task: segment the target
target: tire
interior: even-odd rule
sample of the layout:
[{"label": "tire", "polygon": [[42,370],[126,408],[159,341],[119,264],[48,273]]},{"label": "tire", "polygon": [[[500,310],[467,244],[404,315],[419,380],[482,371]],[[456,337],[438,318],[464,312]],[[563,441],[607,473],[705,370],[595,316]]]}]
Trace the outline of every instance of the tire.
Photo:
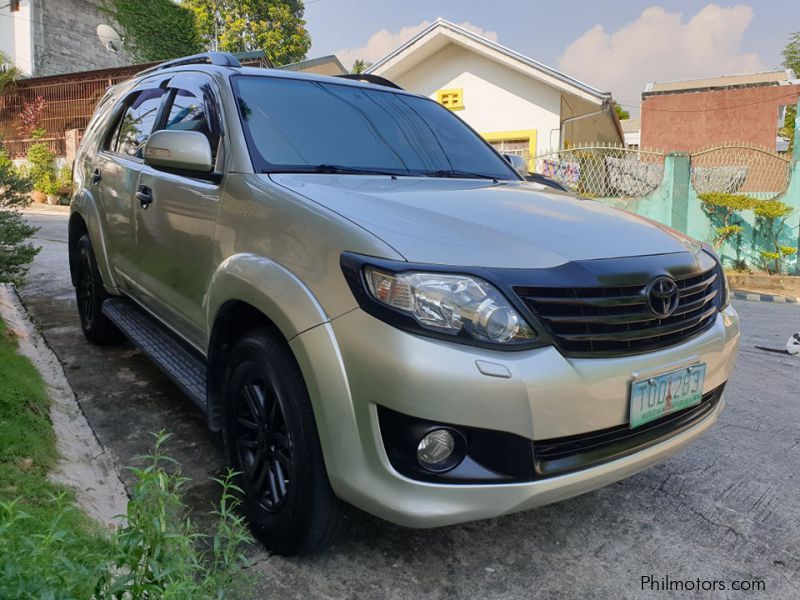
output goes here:
[{"label": "tire", "polygon": [[237,473],[237,484],[244,492],[243,507],[254,535],[268,548],[282,555],[305,554],[321,550],[344,534],[352,521],[354,509],[335,496],[328,480],[311,402],[299,368],[285,341],[270,329],[262,328],[247,334],[233,347],[226,386],[223,436],[229,463]]},{"label": "tire", "polygon": [[118,343],[123,339],[123,335],[116,327],[101,311],[102,304],[108,296],[103,285],[89,236],[85,233],[77,242],[74,248],[75,281],[76,298],[82,331],[88,341],[97,345],[108,345]]}]

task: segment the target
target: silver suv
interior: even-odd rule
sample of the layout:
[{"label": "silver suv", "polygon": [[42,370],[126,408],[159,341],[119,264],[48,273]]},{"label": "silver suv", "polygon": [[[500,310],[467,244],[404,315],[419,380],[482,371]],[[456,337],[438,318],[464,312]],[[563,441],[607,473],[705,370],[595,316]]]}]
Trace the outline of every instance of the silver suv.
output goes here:
[{"label": "silver suv", "polygon": [[719,261],[711,249],[659,224],[523,179],[504,158],[448,109],[376,77],[357,80],[242,67],[231,55],[212,53],[163,64],[111,89],[98,106],[77,155],[69,231],[70,264],[83,331],[92,343],[107,344],[126,336],[155,361],[205,413],[211,430],[221,431],[230,465],[237,471],[253,533],[279,553],[307,552],[323,547],[346,528],[356,508],[408,527],[434,527],[507,514],[574,496],[624,478],[668,457],[708,429],[722,410],[722,391],[733,368],[740,330]]}]

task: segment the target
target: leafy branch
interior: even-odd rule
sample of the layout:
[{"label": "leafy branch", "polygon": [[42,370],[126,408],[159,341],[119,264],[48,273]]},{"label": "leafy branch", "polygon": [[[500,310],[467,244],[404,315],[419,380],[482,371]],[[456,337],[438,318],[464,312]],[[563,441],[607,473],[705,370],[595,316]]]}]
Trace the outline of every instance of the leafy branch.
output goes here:
[{"label": "leafy branch", "polygon": [[716,235],[712,245],[718,250],[726,241],[740,235],[742,231],[741,220],[734,221],[738,212],[746,210],[753,210],[760,201],[750,196],[719,192],[711,192],[698,195],[705,211],[712,219],[716,219],[722,225],[715,229]]},{"label": "leafy branch", "polygon": [[754,210],[761,233],[772,247],[771,251],[762,251],[761,254],[766,270],[772,274],[780,274],[783,270],[783,263],[786,258],[796,254],[797,248],[783,245],[780,239],[785,227],[787,218],[793,213],[792,207],[778,200],[770,200],[768,201],[759,201]]}]

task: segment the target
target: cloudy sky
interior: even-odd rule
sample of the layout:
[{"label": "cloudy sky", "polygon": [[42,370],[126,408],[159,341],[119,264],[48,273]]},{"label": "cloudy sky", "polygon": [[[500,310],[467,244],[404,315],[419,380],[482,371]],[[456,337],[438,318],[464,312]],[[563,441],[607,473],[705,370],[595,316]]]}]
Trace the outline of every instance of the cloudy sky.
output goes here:
[{"label": "cloudy sky", "polygon": [[309,57],[335,53],[348,68],[357,57],[374,61],[422,29],[438,16],[466,26],[523,54],[552,66],[601,89],[611,91],[617,100],[638,112],[639,96],[646,82],[770,69],[781,66],[780,51],[791,32],[800,30],[800,0],[751,0],[741,3],[711,3],[671,0],[643,2],[638,0],[580,0],[549,2],[534,0],[462,0],[458,2],[439,0],[306,0],[306,17],[313,44]]}]

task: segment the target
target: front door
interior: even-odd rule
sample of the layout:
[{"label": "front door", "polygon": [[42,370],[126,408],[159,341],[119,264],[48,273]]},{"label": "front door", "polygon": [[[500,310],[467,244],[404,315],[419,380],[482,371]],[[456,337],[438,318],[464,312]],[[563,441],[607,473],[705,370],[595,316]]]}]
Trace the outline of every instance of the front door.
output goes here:
[{"label": "front door", "polygon": [[[203,299],[213,274],[213,254],[215,229],[221,194],[221,184],[206,179],[191,177],[144,166],[136,190],[149,196],[148,202],[136,205],[136,224],[138,240],[138,267],[137,282],[143,295],[143,303],[190,342],[201,349],[205,347],[206,339]],[[169,97],[163,120],[157,128],[172,130],[192,130],[205,134],[210,142],[215,161],[221,165],[224,157],[219,156],[222,138],[216,97],[210,80],[200,74],[182,74],[175,77],[168,86]]]}]

